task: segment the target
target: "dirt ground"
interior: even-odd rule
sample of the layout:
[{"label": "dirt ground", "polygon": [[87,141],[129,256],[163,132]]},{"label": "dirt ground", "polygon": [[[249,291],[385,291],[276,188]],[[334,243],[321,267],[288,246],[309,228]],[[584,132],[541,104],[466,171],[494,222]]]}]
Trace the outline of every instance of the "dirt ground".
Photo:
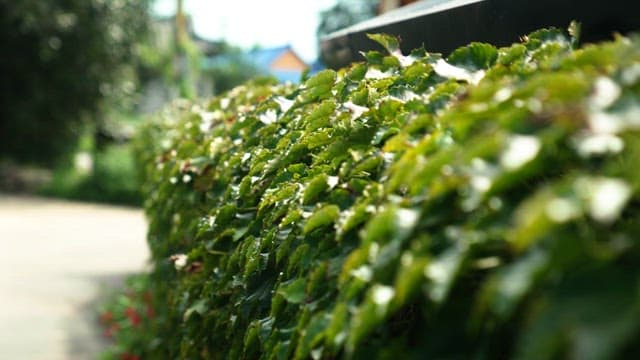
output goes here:
[{"label": "dirt ground", "polygon": [[141,210],[129,208],[68,202],[48,199],[0,194],[0,359],[58,360],[63,359],[95,359],[106,343],[97,322],[97,307],[106,292],[121,283],[126,276],[144,269],[148,256],[148,252],[145,240],[146,224]]}]

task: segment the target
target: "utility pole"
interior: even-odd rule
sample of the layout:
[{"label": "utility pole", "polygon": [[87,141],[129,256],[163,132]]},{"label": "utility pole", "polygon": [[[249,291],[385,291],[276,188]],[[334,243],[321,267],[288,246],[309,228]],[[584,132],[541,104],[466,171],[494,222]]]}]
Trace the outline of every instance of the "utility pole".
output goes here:
[{"label": "utility pole", "polygon": [[184,0],[177,0],[176,6],[175,25],[176,66],[177,70],[177,76],[179,84],[179,92],[181,97],[188,98],[195,98],[197,95],[196,85],[198,68],[194,68],[194,59],[197,59],[197,50],[190,41],[187,25],[187,21],[184,10]]},{"label": "utility pole", "polygon": [[187,40],[188,35],[186,27],[186,19],[184,13],[184,0],[177,0],[177,7],[175,19],[176,24],[176,40],[179,45],[179,48],[183,46],[180,46],[185,43]]}]

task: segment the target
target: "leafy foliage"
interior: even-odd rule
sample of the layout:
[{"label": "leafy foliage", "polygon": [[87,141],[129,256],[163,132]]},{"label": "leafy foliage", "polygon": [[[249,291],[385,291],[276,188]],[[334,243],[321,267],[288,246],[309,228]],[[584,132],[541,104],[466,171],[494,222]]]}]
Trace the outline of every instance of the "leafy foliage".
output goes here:
[{"label": "leafy foliage", "polygon": [[83,120],[100,120],[94,116],[105,98],[118,99],[118,104],[131,97],[135,84],[129,66],[135,58],[136,42],[146,34],[149,1],[78,0],[56,1],[22,0],[0,0],[0,41],[3,45],[3,54],[0,65],[0,157],[10,157],[16,160],[34,162],[50,165],[73,149],[80,133]]},{"label": "leafy foliage", "polygon": [[[148,239],[154,259],[148,287],[157,310],[155,319],[130,336],[145,340],[127,351],[144,358],[218,359],[395,358],[609,358],[637,352],[640,317],[638,294],[640,250],[637,244],[640,176],[634,165],[640,158],[640,38],[632,37],[574,50],[572,40],[555,29],[534,32],[520,44],[498,49],[485,44],[472,44],[453,53],[447,60],[419,49],[408,55],[367,52],[366,61],[335,72],[327,69],[297,87],[252,82],[203,104],[178,102],[147,125],[138,140],[139,163],[145,174],[146,210],[151,222]],[[375,36],[383,44],[393,44],[392,39]]]}]

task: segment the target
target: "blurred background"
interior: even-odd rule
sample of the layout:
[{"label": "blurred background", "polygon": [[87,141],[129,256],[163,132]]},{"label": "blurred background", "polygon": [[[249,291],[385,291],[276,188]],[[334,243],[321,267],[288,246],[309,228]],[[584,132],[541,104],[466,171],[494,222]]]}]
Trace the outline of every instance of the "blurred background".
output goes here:
[{"label": "blurred background", "polygon": [[205,0],[0,0],[0,35],[3,50],[0,65],[0,192],[21,192],[72,199],[132,205],[141,204],[129,143],[141,119],[178,97],[195,98],[219,94],[254,77],[267,76],[282,81],[298,82],[303,73],[313,73],[325,67],[318,53],[318,38],[411,1],[348,0],[276,1],[238,0],[231,2],[217,2]]}]

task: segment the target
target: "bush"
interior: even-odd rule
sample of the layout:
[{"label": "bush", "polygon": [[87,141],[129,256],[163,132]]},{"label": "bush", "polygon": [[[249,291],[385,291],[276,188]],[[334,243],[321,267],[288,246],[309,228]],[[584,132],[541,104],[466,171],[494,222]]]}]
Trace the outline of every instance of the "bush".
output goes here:
[{"label": "bush", "polygon": [[128,334],[138,345],[125,351],[143,358],[217,359],[396,358],[610,358],[639,352],[640,308],[638,285],[640,278],[640,247],[637,243],[640,177],[634,163],[640,160],[640,38],[632,37],[574,50],[576,40],[554,29],[537,31],[511,47],[498,49],[478,42],[459,49],[445,59],[419,49],[402,57],[394,37],[371,36],[389,50],[389,55],[368,51],[366,61],[335,72],[327,69],[294,88],[254,82],[203,104],[178,102],[145,127],[137,142],[139,165],[145,171],[145,207],[150,220],[148,239],[154,262],[147,287],[157,315]]}]

